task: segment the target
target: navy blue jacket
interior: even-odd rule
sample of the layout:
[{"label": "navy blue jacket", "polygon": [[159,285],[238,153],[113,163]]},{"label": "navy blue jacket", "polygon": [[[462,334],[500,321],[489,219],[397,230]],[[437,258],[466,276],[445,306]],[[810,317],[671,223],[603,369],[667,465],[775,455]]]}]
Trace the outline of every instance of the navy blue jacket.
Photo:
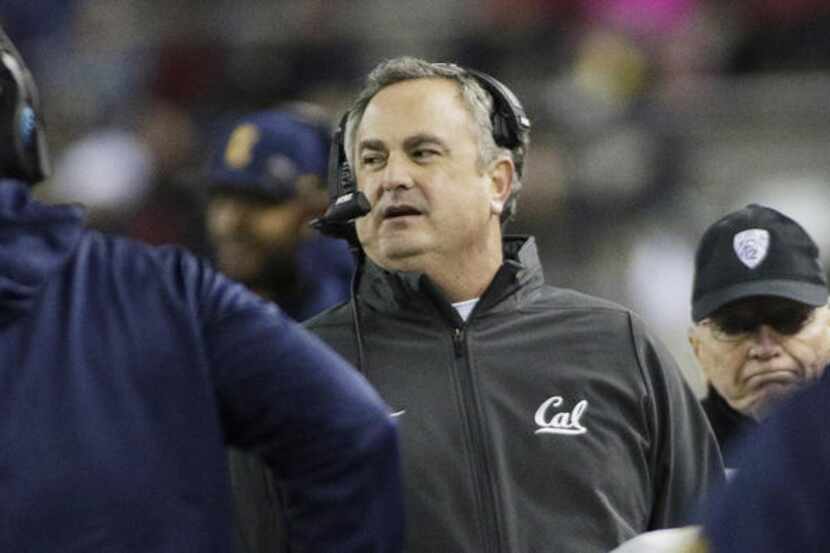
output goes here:
[{"label": "navy blue jacket", "polygon": [[261,453],[283,484],[292,511],[287,526],[296,551],[342,552],[399,551],[402,529],[397,443],[394,429],[378,396],[343,360],[276,309],[179,249],[152,247],[83,229],[81,208],[48,206],[32,201],[25,186],[7,181],[0,183],[0,441],[0,550],[20,552],[228,552],[231,547],[231,517],[225,446],[232,445]]},{"label": "navy blue jacket", "polygon": [[830,546],[830,526],[827,522],[830,511],[830,403],[830,378],[826,374],[821,382],[794,397],[744,438],[737,452],[738,471],[733,480],[713,499],[705,517],[705,532],[711,543],[711,553],[772,553],[793,552],[806,553],[827,551]]},{"label": "navy blue jacket", "polygon": [[316,235],[308,239],[304,239],[298,244],[295,259],[297,273],[298,289],[274,299],[283,311],[297,321],[304,321],[333,306],[348,300],[351,292],[351,281],[354,270],[354,260],[345,241]]}]

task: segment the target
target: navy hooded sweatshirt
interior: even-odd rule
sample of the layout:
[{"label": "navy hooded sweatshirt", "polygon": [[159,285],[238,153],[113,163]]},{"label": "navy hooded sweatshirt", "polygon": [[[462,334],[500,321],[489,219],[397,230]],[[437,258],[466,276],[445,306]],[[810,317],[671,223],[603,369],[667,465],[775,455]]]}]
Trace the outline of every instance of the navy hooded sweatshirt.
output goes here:
[{"label": "navy hooded sweatshirt", "polygon": [[385,406],[368,384],[343,360],[277,310],[183,251],[175,248],[157,248],[83,229],[83,210],[70,206],[48,206],[32,200],[25,185],[5,180],[0,183],[0,529],[0,550],[12,552],[223,553],[231,551],[231,517],[225,446],[232,445],[261,453],[282,483],[291,510],[287,526],[296,551],[345,552],[399,551],[402,523],[396,438]]}]

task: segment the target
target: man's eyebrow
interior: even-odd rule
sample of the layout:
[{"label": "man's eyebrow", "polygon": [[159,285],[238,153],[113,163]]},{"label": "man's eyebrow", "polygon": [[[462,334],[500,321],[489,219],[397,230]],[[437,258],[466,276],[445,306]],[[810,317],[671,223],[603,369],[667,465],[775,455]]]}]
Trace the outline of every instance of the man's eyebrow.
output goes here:
[{"label": "man's eyebrow", "polygon": [[409,149],[426,144],[434,144],[444,149],[448,149],[446,144],[442,139],[435,135],[427,133],[419,133],[405,139],[404,144],[405,149]]},{"label": "man's eyebrow", "polygon": [[363,139],[358,145],[358,152],[366,149],[373,150],[384,150],[385,148],[383,141],[376,139]]}]

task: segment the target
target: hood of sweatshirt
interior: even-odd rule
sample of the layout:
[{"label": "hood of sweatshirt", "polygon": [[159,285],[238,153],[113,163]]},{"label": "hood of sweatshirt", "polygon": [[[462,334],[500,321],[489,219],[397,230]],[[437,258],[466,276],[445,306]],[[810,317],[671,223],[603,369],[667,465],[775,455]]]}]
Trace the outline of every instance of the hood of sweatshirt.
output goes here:
[{"label": "hood of sweatshirt", "polygon": [[30,307],[41,289],[53,273],[60,269],[73,253],[83,233],[84,210],[81,206],[44,204],[32,199],[28,185],[16,181],[4,180],[0,182],[0,312],[6,316],[26,310]]}]

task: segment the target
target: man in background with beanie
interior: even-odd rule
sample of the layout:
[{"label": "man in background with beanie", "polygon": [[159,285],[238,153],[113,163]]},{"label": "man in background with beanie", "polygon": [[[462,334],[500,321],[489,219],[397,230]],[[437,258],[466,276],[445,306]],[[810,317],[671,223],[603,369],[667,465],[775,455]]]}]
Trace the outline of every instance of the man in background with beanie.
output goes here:
[{"label": "man in background with beanie", "polygon": [[319,107],[305,103],[292,103],[277,109],[254,113],[244,117],[222,136],[210,159],[206,180],[210,196],[206,219],[208,235],[217,268],[225,274],[243,283],[263,297],[276,303],[294,319],[302,321],[347,298],[354,262],[345,243],[321,236],[309,227],[309,221],[322,214],[327,204],[326,180],[330,145],[330,129]]},{"label": "man in background with beanie", "polygon": [[830,312],[827,307],[828,288],[817,245],[798,223],[774,209],[753,204],[725,216],[705,231],[696,252],[692,304],[693,327],[689,331],[690,344],[708,382],[708,395],[702,403],[725,454],[727,467],[733,465],[729,449],[735,437],[756,424],[782,399],[820,376],[830,359]]},{"label": "man in background with beanie", "polygon": [[[321,236],[309,226],[310,220],[322,214],[328,202],[326,187],[331,130],[320,108],[312,104],[298,102],[244,116],[222,135],[210,158],[206,178],[209,196],[206,216],[207,232],[215,263],[221,272],[243,283],[262,297],[279,305],[282,310],[296,320],[304,320],[348,298],[354,260],[345,242]],[[257,533],[237,532],[235,550],[240,553],[269,550],[267,544],[278,543],[287,548],[284,523],[281,517],[261,518],[257,504],[274,502],[278,491],[271,472],[263,469],[259,457],[232,448],[228,454],[235,506],[236,528],[257,527]],[[252,471],[263,475],[262,479],[238,478],[239,474]]]},{"label": "man in background with beanie", "polygon": [[185,251],[170,247],[159,248],[85,229],[82,207],[42,204],[32,198],[30,187],[48,175],[48,163],[35,85],[16,49],[0,30],[0,225],[0,497],[0,543],[3,551],[71,553],[227,553],[232,549],[231,508],[225,448],[228,444],[259,453],[287,492],[287,537],[295,551],[399,553],[403,528],[396,432],[377,393],[342,358],[271,305]]}]

